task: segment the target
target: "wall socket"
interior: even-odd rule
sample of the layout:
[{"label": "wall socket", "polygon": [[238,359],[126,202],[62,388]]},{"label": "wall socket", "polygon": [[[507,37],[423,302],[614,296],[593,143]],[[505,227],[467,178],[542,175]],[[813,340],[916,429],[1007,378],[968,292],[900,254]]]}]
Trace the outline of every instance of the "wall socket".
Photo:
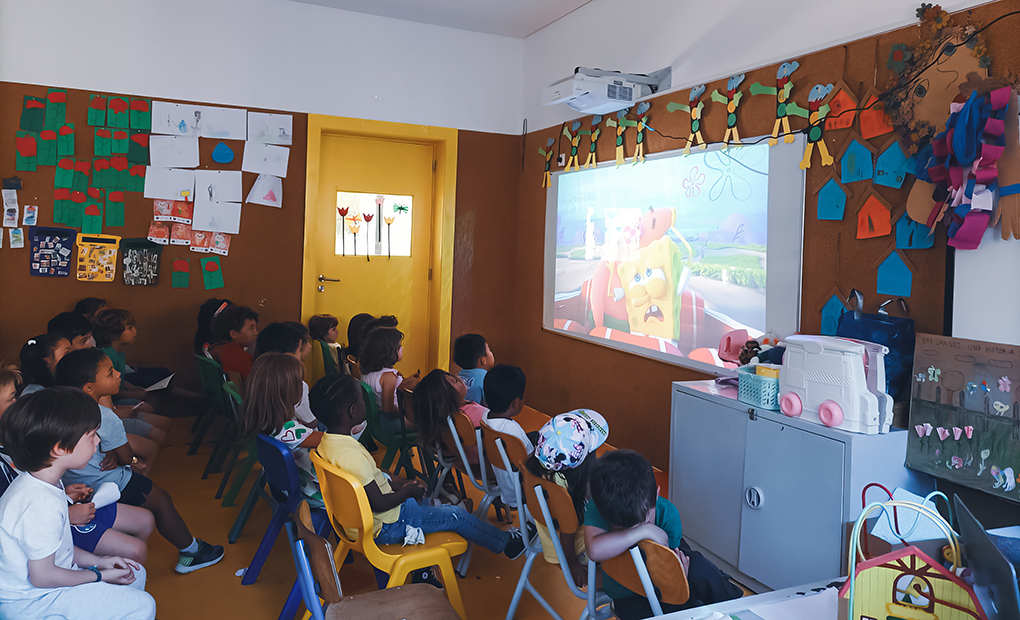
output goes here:
[{"label": "wall socket", "polygon": [[557,162],[559,166],[564,166],[566,163],[566,154],[561,152],[558,156]]}]

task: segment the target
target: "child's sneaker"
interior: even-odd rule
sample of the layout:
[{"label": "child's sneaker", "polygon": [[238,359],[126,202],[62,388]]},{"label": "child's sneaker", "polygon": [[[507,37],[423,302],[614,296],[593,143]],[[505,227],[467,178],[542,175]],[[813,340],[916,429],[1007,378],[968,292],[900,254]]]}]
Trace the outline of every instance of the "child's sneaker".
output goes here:
[{"label": "child's sneaker", "polygon": [[224,557],[224,547],[217,545],[212,545],[202,540],[198,539],[199,549],[194,553],[179,552],[179,557],[178,562],[175,568],[175,572],[183,574],[192,572],[218,563]]},{"label": "child's sneaker", "polygon": [[508,531],[510,538],[505,547],[503,553],[511,560],[518,559],[525,550],[525,545],[522,533],[517,529],[515,528]]}]

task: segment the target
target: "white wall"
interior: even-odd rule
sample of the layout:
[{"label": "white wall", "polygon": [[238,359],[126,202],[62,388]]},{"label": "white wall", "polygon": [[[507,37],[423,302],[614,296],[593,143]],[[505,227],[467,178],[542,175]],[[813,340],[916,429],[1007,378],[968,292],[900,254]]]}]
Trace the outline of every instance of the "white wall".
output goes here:
[{"label": "white wall", "polygon": [[523,40],[367,15],[281,0],[0,0],[0,80],[352,117],[450,127],[511,134],[520,132]]},{"label": "white wall", "polygon": [[[525,39],[523,107],[530,131],[555,125],[579,116],[564,104],[547,107],[541,106],[541,89],[573,73],[575,67],[580,66],[644,74],[672,65],[674,90],[687,89],[698,84],[797,57],[813,51],[917,23],[915,12],[920,0],[855,0],[851,2],[826,0],[642,0],[594,0]],[[975,0],[942,0],[943,9],[951,12],[982,3]]]}]

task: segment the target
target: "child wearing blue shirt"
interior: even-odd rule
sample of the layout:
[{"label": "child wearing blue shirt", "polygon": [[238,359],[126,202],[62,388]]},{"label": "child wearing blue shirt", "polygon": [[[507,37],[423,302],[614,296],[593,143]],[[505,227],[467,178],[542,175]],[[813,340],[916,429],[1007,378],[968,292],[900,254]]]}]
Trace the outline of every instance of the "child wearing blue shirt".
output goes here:
[{"label": "child wearing blue shirt", "polygon": [[465,334],[458,337],[454,343],[454,363],[461,368],[459,375],[468,389],[466,400],[487,406],[483,391],[483,384],[486,373],[495,365],[494,357],[491,350],[484,337],[478,334]]}]

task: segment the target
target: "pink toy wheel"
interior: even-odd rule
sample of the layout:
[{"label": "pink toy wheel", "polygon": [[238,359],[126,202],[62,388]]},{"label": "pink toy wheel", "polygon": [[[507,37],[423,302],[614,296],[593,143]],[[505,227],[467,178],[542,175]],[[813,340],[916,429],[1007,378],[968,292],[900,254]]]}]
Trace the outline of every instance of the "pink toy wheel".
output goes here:
[{"label": "pink toy wheel", "polygon": [[819,405],[819,419],[825,426],[832,427],[837,427],[841,425],[844,419],[842,408],[834,401],[830,400],[826,400]]},{"label": "pink toy wheel", "polygon": [[799,396],[793,392],[787,392],[780,397],[780,409],[782,413],[789,417],[797,417],[801,415],[803,410],[802,402]]}]

